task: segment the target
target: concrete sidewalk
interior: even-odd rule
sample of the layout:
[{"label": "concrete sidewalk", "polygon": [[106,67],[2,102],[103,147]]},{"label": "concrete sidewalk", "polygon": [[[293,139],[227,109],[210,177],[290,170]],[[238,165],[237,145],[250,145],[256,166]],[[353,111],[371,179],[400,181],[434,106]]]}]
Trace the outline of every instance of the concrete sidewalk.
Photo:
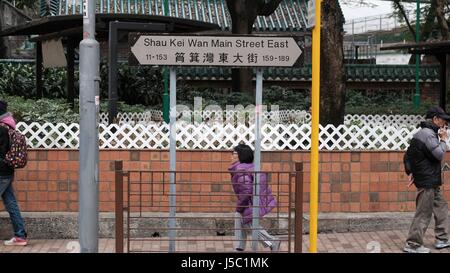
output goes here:
[{"label": "concrete sidewalk", "polygon": [[[407,230],[393,230],[389,231],[362,232],[348,233],[322,233],[318,235],[318,252],[327,253],[367,253],[371,252],[392,253],[401,253],[404,245],[407,234]],[[23,247],[17,246],[0,246],[0,253],[74,253],[79,252],[78,240],[68,239],[38,239],[34,240],[31,238],[28,246]],[[180,237],[176,244],[177,252],[233,252],[233,238],[230,236],[199,236],[197,237]],[[168,252],[168,237],[158,237],[133,241],[130,247],[134,252]],[[110,253],[114,252],[115,243],[114,239],[99,239],[99,253]],[[431,248],[432,252],[437,253],[450,253],[450,248],[442,250],[437,250],[433,248],[434,239],[433,234],[434,234],[432,229],[427,232],[425,239],[425,246]],[[304,235],[303,240],[304,244],[303,247],[305,253],[309,245],[309,235]],[[284,240],[281,246],[280,252],[287,252],[288,248],[287,240]],[[267,252],[267,250],[261,248],[261,252]],[[250,241],[247,246],[250,247]],[[283,236],[279,238],[283,240]]]}]

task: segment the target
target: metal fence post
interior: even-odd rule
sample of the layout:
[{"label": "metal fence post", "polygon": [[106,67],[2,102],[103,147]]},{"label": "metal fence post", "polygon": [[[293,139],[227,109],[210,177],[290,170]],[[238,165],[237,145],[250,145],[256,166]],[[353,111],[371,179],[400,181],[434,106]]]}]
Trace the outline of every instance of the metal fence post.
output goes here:
[{"label": "metal fence post", "polygon": [[294,246],[294,253],[302,253],[302,238],[303,216],[303,163],[299,162],[296,162],[295,165],[296,176],[295,181],[295,230],[294,239],[295,237]]},{"label": "metal fence post", "polygon": [[123,161],[114,161],[115,181],[115,253],[123,253],[123,239],[124,241],[123,234],[123,227],[124,223],[123,218]]}]

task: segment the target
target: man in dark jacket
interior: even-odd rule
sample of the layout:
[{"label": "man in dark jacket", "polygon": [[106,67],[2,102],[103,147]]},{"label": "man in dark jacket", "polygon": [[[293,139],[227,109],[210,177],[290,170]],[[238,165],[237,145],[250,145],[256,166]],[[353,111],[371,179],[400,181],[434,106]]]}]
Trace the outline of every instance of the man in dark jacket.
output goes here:
[{"label": "man in dark jacket", "polygon": [[5,208],[9,214],[14,231],[14,235],[10,240],[4,241],[4,245],[19,246],[24,246],[28,244],[26,239],[27,235],[24,226],[24,222],[19,209],[14,193],[12,184],[14,177],[14,168],[8,164],[3,160],[10,147],[10,139],[8,131],[8,127],[15,130],[16,123],[11,114],[12,113],[7,112],[7,103],[3,101],[0,101],[0,122],[2,126],[0,126],[0,194]]},{"label": "man in dark jacket", "polygon": [[443,196],[440,186],[442,185],[441,172],[441,163],[445,155],[447,148],[446,142],[448,138],[446,127],[450,117],[444,110],[439,107],[431,107],[426,114],[426,120],[420,124],[421,129],[414,135],[405,156],[405,168],[408,175],[410,175],[410,181],[415,185],[418,190],[416,200],[416,212],[410,228],[404,251],[412,253],[427,253],[431,250],[423,246],[423,237],[431,220],[431,217],[434,213],[435,225],[435,248],[439,249],[450,247],[450,242],[448,241],[447,226],[448,203]]}]

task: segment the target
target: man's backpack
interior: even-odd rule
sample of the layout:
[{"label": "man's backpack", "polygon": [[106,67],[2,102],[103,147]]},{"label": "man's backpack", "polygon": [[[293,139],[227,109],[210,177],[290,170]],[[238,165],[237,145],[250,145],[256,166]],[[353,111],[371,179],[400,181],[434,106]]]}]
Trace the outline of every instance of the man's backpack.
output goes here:
[{"label": "man's backpack", "polygon": [[10,147],[3,160],[7,164],[11,166],[16,169],[25,167],[27,163],[27,146],[26,137],[18,131],[12,128],[5,124],[1,123],[0,122],[0,126],[2,126],[8,130],[9,137],[10,143]]}]

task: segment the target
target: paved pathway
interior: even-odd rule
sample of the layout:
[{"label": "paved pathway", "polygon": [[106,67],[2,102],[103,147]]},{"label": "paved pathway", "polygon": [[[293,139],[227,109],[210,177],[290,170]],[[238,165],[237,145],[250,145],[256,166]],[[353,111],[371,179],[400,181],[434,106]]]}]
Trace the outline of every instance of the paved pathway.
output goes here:
[{"label": "paved pathway", "polygon": [[[391,230],[393,231],[362,232],[354,233],[323,233],[318,235],[318,252],[335,253],[362,253],[371,252],[394,253],[401,253],[404,245],[407,231]],[[14,246],[0,246],[0,252],[19,253],[70,253],[79,251],[78,243],[76,240],[64,239],[29,239],[29,245],[24,247]],[[233,238],[230,236],[206,236],[204,237],[182,237],[178,239],[176,246],[178,252],[229,252],[233,251]],[[130,247],[133,252],[168,252],[168,237],[157,237],[141,240],[135,239],[131,242]],[[106,253],[114,252],[114,247],[115,243],[114,239],[99,239],[99,252]],[[438,250],[433,249],[432,246],[434,241],[432,229],[426,235],[425,242],[425,246],[432,248],[433,252],[440,252],[449,253],[450,249]],[[280,252],[287,252],[288,248],[288,243],[285,237],[280,237],[282,241]],[[304,235],[304,252],[307,252],[309,244],[309,235]],[[269,250],[261,249],[261,253]]]}]

